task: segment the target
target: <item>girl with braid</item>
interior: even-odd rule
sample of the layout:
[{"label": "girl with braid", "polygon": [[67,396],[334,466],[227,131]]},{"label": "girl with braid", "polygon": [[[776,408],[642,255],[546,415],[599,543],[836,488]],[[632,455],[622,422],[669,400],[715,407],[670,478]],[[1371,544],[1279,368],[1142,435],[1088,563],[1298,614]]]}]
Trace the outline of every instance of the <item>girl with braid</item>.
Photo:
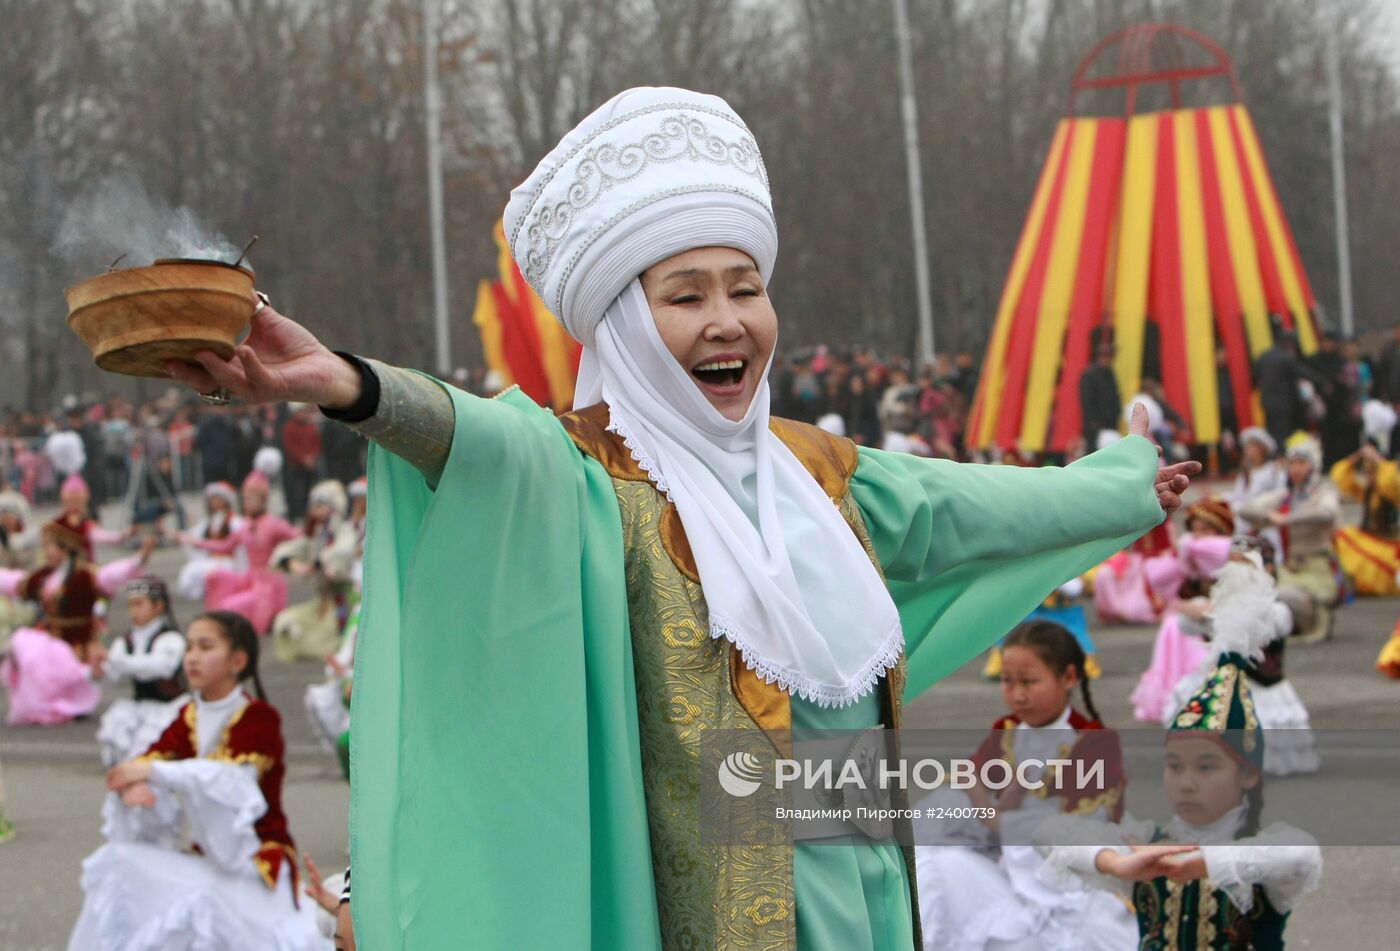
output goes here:
[{"label": "girl with braid", "polygon": [[265,948],[280,951],[329,951],[330,942],[319,933],[314,904],[300,897],[297,853],[281,803],[286,751],[278,711],[267,702],[257,670],[259,639],[252,624],[240,614],[216,611],[203,614],[189,626],[184,670],[193,698],[145,754],[115,766],[107,774],[108,795],[103,810],[103,832],[108,842],[83,862],[84,905],[68,948],[161,951],[170,947]]},{"label": "girl with braid", "polygon": [[[1049,620],[1032,620],[1019,625],[1005,638],[1000,684],[1009,712],[998,719],[973,757],[980,777],[987,762],[1000,759],[1013,771],[1022,761],[1055,759],[1104,764],[1097,781],[1075,787],[1076,767],[1038,774],[1040,789],[1025,788],[1013,783],[997,792],[979,785],[966,794],[948,791],[926,804],[950,806],[954,797],[991,812],[979,827],[966,823],[953,830],[958,844],[927,845],[915,849],[925,948],[1010,951],[1014,949],[1118,949],[1135,946],[1136,927],[1125,905],[1105,893],[1092,891],[1073,881],[1049,886],[1037,875],[1044,862],[1031,845],[1034,828],[1047,817],[1065,814],[1111,820],[1122,816],[1125,779],[1117,733],[1103,727],[1092,699],[1083,648],[1066,628]],[[1082,701],[1083,713],[1073,705],[1076,689]]]}]

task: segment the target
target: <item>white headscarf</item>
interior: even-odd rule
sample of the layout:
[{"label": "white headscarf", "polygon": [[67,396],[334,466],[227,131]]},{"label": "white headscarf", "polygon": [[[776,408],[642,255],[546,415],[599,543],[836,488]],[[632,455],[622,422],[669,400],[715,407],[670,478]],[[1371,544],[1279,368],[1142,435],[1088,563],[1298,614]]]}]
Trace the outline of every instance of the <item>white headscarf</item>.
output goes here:
[{"label": "white headscarf", "polygon": [[702,581],[712,636],[734,642],[747,665],[766,681],[822,706],[847,706],[869,692],[903,652],[903,637],[897,610],[874,565],[833,501],[769,427],[769,392],[765,365],[755,397],[742,421],[730,421],[717,411],[662,341],[638,278],[650,265],[690,249],[713,246],[737,248],[752,257],[765,284],[772,273],[778,241],[761,157],[744,123],[721,99],[677,89],[637,89],[621,94],[582,121],[513,193],[504,221],[515,257],[527,279],[584,348],[574,407],[606,401],[611,424],[655,486],[677,506]]},{"label": "white headscarf", "polygon": [[766,681],[822,706],[845,706],[872,690],[881,675],[898,661],[904,643],[896,607],[866,552],[832,500],[789,449],[769,430],[768,366],[744,419],[729,421],[710,404],[689,373],[664,346],[639,281],[634,280],[613,303],[595,333],[595,346],[585,350],[576,405],[592,405],[600,396],[610,408],[610,430],[620,435],[651,481],[677,506],[705,593],[711,636],[734,642],[747,665]]}]

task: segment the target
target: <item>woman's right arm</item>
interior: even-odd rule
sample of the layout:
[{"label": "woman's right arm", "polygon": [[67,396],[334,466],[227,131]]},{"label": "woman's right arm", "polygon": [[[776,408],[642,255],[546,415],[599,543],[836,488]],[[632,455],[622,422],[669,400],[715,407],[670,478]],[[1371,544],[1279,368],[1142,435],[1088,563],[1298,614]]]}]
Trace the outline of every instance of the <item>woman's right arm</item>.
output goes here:
[{"label": "woman's right arm", "polygon": [[264,303],[253,315],[249,335],[228,361],[207,350],[195,353],[196,363],[170,361],[165,365],[172,378],[205,395],[223,389],[231,397],[249,403],[308,402],[317,404],[328,415],[414,464],[434,486],[446,461],[455,423],[451,399],[442,387],[423,375],[332,351],[307,330]]},{"label": "woman's right arm", "polygon": [[437,485],[450,452],[455,426],[455,413],[451,398],[442,385],[422,374],[376,361],[351,358],[363,364],[360,374],[365,384],[361,399],[351,409],[339,411],[323,407],[323,413],[329,418],[343,423],[354,431],[414,465],[432,487]]}]

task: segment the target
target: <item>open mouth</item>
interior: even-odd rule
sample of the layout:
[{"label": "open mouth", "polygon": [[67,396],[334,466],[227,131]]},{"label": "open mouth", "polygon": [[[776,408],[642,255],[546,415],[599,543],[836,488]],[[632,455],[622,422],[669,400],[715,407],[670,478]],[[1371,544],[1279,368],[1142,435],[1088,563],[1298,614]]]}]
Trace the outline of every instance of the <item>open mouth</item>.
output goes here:
[{"label": "open mouth", "polygon": [[748,360],[736,356],[710,359],[692,368],[692,374],[706,387],[716,391],[727,392],[741,388],[748,365]]}]

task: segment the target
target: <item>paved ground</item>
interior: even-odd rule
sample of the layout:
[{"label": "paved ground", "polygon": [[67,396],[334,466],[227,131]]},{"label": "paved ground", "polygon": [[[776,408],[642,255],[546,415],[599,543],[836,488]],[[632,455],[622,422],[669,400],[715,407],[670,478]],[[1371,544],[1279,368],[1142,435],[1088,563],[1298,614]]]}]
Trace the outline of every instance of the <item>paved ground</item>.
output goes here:
[{"label": "paved ground", "polygon": [[[94,736],[94,720],[59,727],[3,729],[0,736],[9,814],[19,827],[19,837],[0,848],[0,951],[43,951],[63,948],[81,901],[79,871],[82,858],[100,844],[98,816],[103,789]],[[1400,684],[1374,673],[1374,656],[1400,614],[1400,598],[1359,602],[1340,613],[1336,639],[1327,645],[1290,649],[1289,672],[1319,728],[1400,728]],[[1400,847],[1328,847],[1323,889],[1300,906],[1289,926],[1289,947],[1366,951],[1394,946],[1400,923],[1395,884],[1400,881]],[[261,673],[273,701],[283,712],[289,751],[286,806],[297,842],[329,870],[345,863],[348,790],[331,758],[316,745],[302,709],[302,690],[321,675],[317,663],[283,665],[268,657]],[[1002,709],[998,688],[980,680],[971,664],[909,707],[909,726],[984,729]],[[1128,694],[1150,655],[1153,631],[1145,628],[1114,628],[1095,631],[1106,675],[1094,684],[1094,700],[1108,724],[1131,724]],[[158,550],[152,567],[173,578],[181,557],[175,550]],[[181,617],[191,617],[196,606],[181,604]],[[1400,789],[1391,790],[1391,801],[1400,806]],[[113,620],[122,623],[120,607]]]}]

